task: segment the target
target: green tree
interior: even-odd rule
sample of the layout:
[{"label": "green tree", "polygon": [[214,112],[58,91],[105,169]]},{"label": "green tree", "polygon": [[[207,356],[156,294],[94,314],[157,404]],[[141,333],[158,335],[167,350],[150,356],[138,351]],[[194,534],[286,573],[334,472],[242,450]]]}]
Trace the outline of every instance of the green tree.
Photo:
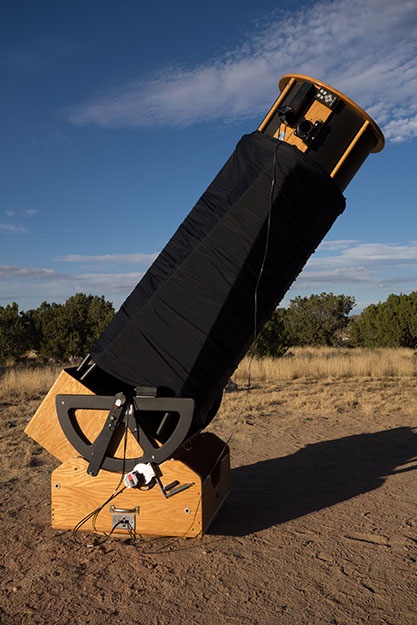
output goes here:
[{"label": "green tree", "polygon": [[407,295],[403,294],[397,295],[393,294],[389,295],[386,301],[366,307],[356,322],[358,339],[359,343],[367,347],[402,347],[417,348],[417,291]]},{"label": "green tree", "polygon": [[268,357],[275,358],[283,356],[286,352],[289,346],[288,335],[286,328],[285,320],[287,312],[285,308],[277,308],[270,319],[265,325],[250,349],[248,354],[257,358]]},{"label": "green tree", "polygon": [[66,336],[67,330],[63,314],[63,304],[49,303],[45,301],[35,310],[29,312],[30,317],[33,325],[33,333],[34,341],[33,346],[36,350],[41,358],[50,359],[61,362],[65,360],[66,342]]},{"label": "green tree", "polygon": [[114,309],[111,303],[107,301],[102,297],[79,293],[66,300],[65,304],[60,304],[43,302],[38,309],[31,311],[29,316],[36,338],[34,346],[41,357],[61,362],[65,362],[72,358],[79,358],[86,355],[91,346],[111,320],[114,315]]},{"label": "green tree", "polygon": [[297,297],[291,301],[286,318],[286,327],[291,345],[338,345],[344,342],[344,332],[348,324],[348,316],[355,304],[354,298],[350,296],[338,295],[331,293],[322,293],[318,295],[313,294],[309,297]]},{"label": "green tree", "polygon": [[29,336],[28,329],[22,316],[19,312],[18,304],[14,302],[6,307],[0,307],[0,361],[4,362],[7,358],[19,359],[29,350]]},{"label": "green tree", "polygon": [[77,357],[84,356],[114,316],[114,309],[111,303],[107,301],[102,297],[79,293],[72,297],[66,300],[63,311],[68,330],[66,340],[67,345],[66,350],[66,356]]}]

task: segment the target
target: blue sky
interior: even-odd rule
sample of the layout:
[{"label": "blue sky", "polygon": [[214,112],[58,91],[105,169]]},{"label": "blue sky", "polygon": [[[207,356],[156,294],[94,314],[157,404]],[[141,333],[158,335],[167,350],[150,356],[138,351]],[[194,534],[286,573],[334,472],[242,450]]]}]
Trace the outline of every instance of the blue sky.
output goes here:
[{"label": "blue sky", "polygon": [[146,3],[135,0],[109,1],[3,0],[0,9],[1,142],[0,215],[0,306],[16,301],[22,311],[37,307],[42,301],[61,302],[77,292],[103,295],[119,307],[233,151],[240,136],[256,129],[278,94],[277,80],[284,74],[294,72],[310,75],[334,86],[367,110],[381,127],[388,143],[382,152],[370,156],[345,191],[348,206],[287,295],[284,304],[297,295],[326,292],[355,296],[358,311],[395,293],[417,291],[417,217],[415,193],[417,166],[417,0],[253,1],[170,2]]}]

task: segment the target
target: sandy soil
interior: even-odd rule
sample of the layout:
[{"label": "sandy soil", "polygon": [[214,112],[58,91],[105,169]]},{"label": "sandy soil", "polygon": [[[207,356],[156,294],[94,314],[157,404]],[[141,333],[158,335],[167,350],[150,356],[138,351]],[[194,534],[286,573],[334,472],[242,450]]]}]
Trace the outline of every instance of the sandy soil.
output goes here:
[{"label": "sandy soil", "polygon": [[[263,388],[255,390],[250,411],[241,399],[241,419],[231,442],[232,492],[204,539],[166,539],[139,541],[112,538],[105,543],[89,534],[79,534],[77,541],[71,533],[50,530],[49,479],[57,461],[23,434],[23,429],[40,401],[33,397],[24,402],[2,401],[0,408],[1,496],[0,593],[0,621],[2,625],[50,624],[71,625],[131,624],[140,625],[235,625],[312,625],[417,625],[417,499],[416,495],[417,417],[409,411],[408,416],[389,409],[377,414],[361,409],[360,403],[346,410],[330,409],[318,415],[292,408],[290,402],[274,402],[256,409],[256,398],[263,396]],[[226,398],[221,412],[211,429],[226,439],[231,432],[238,400]],[[305,393],[307,407],[309,390],[296,381],[291,384],[295,396]],[[332,387],[337,395],[337,380]]]}]

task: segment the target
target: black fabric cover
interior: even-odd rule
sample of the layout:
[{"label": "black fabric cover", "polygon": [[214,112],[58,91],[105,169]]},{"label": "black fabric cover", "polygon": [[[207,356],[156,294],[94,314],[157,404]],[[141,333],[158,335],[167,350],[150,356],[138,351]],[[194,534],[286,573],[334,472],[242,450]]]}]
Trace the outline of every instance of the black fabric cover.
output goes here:
[{"label": "black fabric cover", "polygon": [[[256,132],[243,137],[230,158],[92,348],[91,355],[99,367],[116,378],[130,385],[166,387],[176,395],[196,399],[196,408],[193,425],[196,431],[204,427],[213,416],[213,408],[230,376],[310,256],[345,206],[344,198],[328,174],[296,148],[271,137]],[[255,331],[255,305],[257,326]]]}]

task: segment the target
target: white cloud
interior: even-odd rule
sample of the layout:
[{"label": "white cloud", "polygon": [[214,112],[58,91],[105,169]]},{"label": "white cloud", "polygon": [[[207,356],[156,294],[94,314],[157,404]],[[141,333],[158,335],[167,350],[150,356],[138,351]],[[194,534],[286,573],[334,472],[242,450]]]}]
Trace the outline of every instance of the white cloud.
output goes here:
[{"label": "white cloud", "polygon": [[4,211],[4,215],[7,217],[13,217],[17,216],[32,217],[38,214],[40,210],[34,209],[18,210],[8,209]]},{"label": "white cloud", "polygon": [[358,287],[367,289],[374,292],[379,291],[378,300],[385,294],[406,290],[411,286],[417,288],[417,242],[413,241],[399,245],[376,243],[365,243],[342,241],[330,241],[321,243],[315,255],[311,257],[295,283],[297,289],[319,289],[323,291],[328,291],[334,288],[342,289],[346,286],[353,285],[355,289]]},{"label": "white cloud", "polygon": [[355,241],[325,241],[319,246],[315,255],[310,258],[303,270],[291,287],[280,305],[286,307],[295,296],[308,296],[312,293],[332,292],[355,296],[356,302],[355,313],[360,313],[362,309],[371,304],[383,301],[392,293],[400,294],[417,290],[417,241],[412,241],[399,245],[376,243],[363,243]]},{"label": "white cloud", "polygon": [[328,241],[326,240],[321,243],[319,248],[321,253],[327,253],[325,252],[331,253],[335,251],[341,250],[349,248],[358,242],[355,240],[342,240]]},{"label": "white cloud", "polygon": [[131,253],[129,254],[116,254],[94,255],[90,255],[72,254],[59,257],[55,260],[72,263],[91,263],[122,264],[120,263],[126,264],[149,265],[155,260],[159,253],[146,254],[140,253]]},{"label": "white cloud", "polygon": [[94,273],[75,276],[75,280],[77,280],[80,285],[81,290],[88,288],[95,292],[106,292],[108,297],[114,295],[122,295],[126,298],[143,276],[145,272],[129,272],[131,273],[109,274],[100,274]]},{"label": "white cloud", "polygon": [[[42,301],[46,301],[59,303],[64,301],[70,296],[78,292],[82,292],[103,295],[119,307],[143,276],[145,272],[105,273],[89,273],[69,274],[61,273],[51,269],[33,267],[6,265],[0,265],[0,305],[5,305],[13,301],[23,302],[24,308],[36,308]],[[27,307],[24,302],[28,302]]]},{"label": "white cloud", "polygon": [[413,241],[404,244],[398,245],[386,243],[365,243],[353,242],[349,245],[347,241],[334,241],[327,244],[322,243],[318,249],[319,252],[331,249],[333,251],[340,251],[339,255],[333,254],[325,259],[318,257],[312,257],[309,262],[313,265],[328,262],[333,266],[337,263],[348,264],[361,264],[365,263],[374,266],[378,263],[378,267],[382,263],[392,267],[396,264],[407,264],[410,262],[417,264],[417,242]]},{"label": "white cloud", "polygon": [[0,232],[1,232],[9,234],[23,234],[27,232],[27,230],[24,226],[11,224],[0,223]]},{"label": "white cloud", "polygon": [[416,39],[417,7],[415,0],[403,0],[397,3],[387,0],[323,0],[294,13],[279,12],[276,21],[266,22],[249,36],[242,46],[197,67],[169,67],[148,79],[132,81],[69,109],[66,114],[74,124],[94,124],[105,127],[174,125],[184,126],[204,120],[222,122],[263,116],[276,95],[276,82],[283,73],[294,72],[307,74],[327,82],[348,95],[369,112],[383,128],[387,139],[398,142],[417,137],[417,106],[414,99],[417,89]]},{"label": "white cloud", "polygon": [[106,289],[115,292],[120,292],[120,289],[132,288],[143,276],[143,272],[128,272],[115,274],[109,273],[63,274],[52,269],[7,265],[0,265],[0,284],[4,283],[8,280],[16,280],[24,282],[42,281],[51,284],[71,285],[72,288],[75,281],[79,286],[79,288],[106,286]]},{"label": "white cloud", "polygon": [[0,279],[17,278],[32,280],[35,279],[48,280],[52,277],[58,277],[59,275],[54,270],[50,269],[5,265],[0,265]]},{"label": "white cloud", "polygon": [[[0,233],[11,234],[24,234],[28,232],[28,228],[22,224],[16,223],[0,223]],[[13,220],[12,219],[17,217],[30,218],[34,217],[39,211],[35,209],[31,209],[19,211],[9,209],[3,211],[4,215],[9,219]]]},{"label": "white cloud", "polygon": [[372,272],[367,268],[360,265],[354,268],[350,267],[343,267],[333,268],[322,264],[315,271],[309,265],[297,279],[297,285],[311,288],[320,288],[323,292],[329,289],[342,284],[352,284],[365,283],[369,284],[372,280]]},{"label": "white cloud", "polygon": [[[410,292],[417,289],[417,240],[399,245],[378,243],[368,243],[351,240],[326,240],[318,248],[316,254],[311,257],[304,269],[292,286],[281,305],[285,305],[296,295],[307,296],[315,292],[335,292],[350,295],[354,294],[358,301],[357,312],[370,303],[382,301],[392,293]],[[112,273],[104,272],[94,272],[60,273],[51,269],[5,265],[0,265],[0,305],[16,301],[23,302],[30,299],[30,307],[36,307],[41,303],[37,300],[39,291],[43,300],[54,302],[63,301],[76,292],[82,292],[103,295],[118,308],[142,278],[145,271]],[[116,262],[128,262],[126,258],[147,260],[149,255],[142,254],[90,256],[72,255],[61,258],[71,262],[88,262],[99,259],[105,263],[109,258]]]}]

